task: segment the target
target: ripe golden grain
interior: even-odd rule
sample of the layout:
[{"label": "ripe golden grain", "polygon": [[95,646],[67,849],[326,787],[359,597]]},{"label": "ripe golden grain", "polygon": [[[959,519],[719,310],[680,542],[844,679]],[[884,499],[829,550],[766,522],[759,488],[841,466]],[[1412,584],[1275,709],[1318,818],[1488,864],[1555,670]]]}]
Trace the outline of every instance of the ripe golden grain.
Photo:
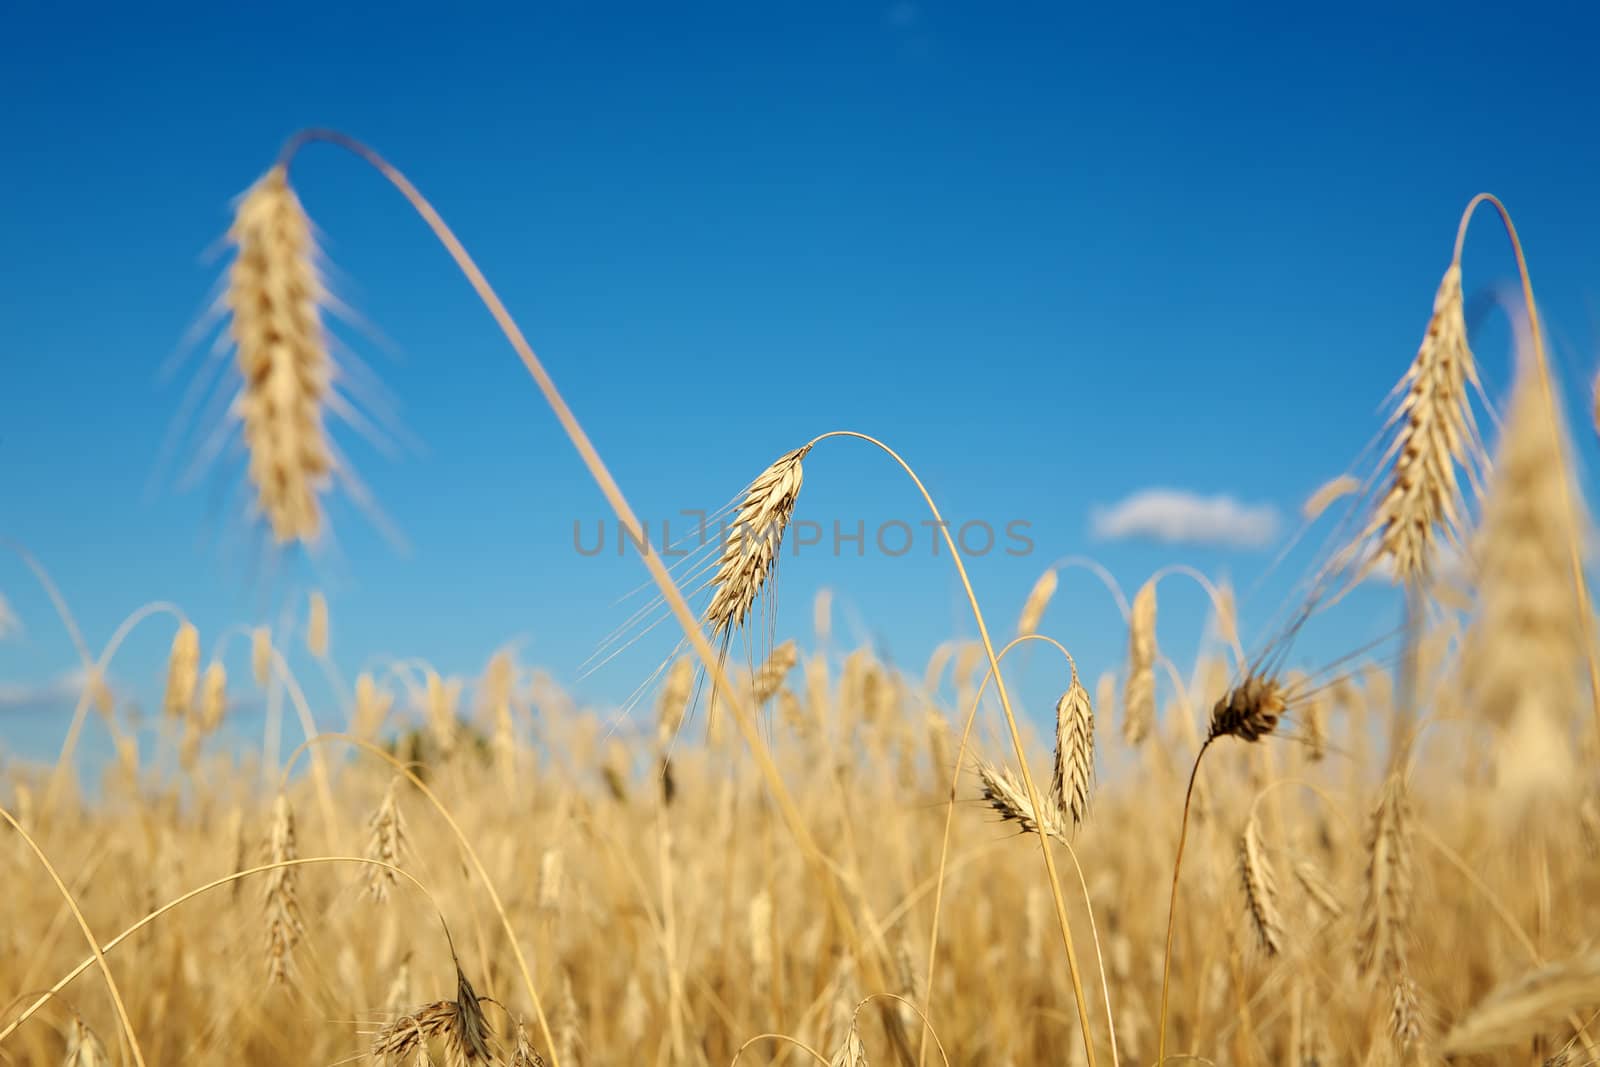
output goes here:
[{"label": "ripe golden grain", "polygon": [[1154,724],[1155,712],[1155,683],[1154,670],[1156,655],[1156,590],[1154,581],[1147,581],[1135,595],[1130,614],[1127,671],[1123,699],[1123,736],[1130,745],[1138,745],[1147,738]]},{"label": "ripe golden grain", "polygon": [[1094,715],[1088,691],[1082,686],[1075,665],[1071,669],[1070,687],[1056,705],[1056,738],[1051,793],[1063,822],[1074,830],[1080,829],[1087,818],[1094,777]]},{"label": "ripe golden grain", "polygon": [[234,403],[248,454],[248,477],[256,492],[256,508],[267,520],[278,544],[315,542],[320,532],[322,518],[318,498],[330,485],[336,464],[324,431],[324,410],[331,387],[333,368],[319,310],[326,295],[316,266],[318,255],[311,226],[281,164],[268,171],[242,198],[227,237],[236,249],[225,297],[242,388]]},{"label": "ripe golden grain", "polygon": [[191,623],[183,622],[173,638],[169,654],[163,703],[165,714],[172,719],[181,719],[189,715],[192,707],[198,678],[200,653],[200,643],[198,631]]},{"label": "ripe golden grain", "polygon": [[1043,616],[1058,587],[1058,573],[1053,567],[1042,573],[1030,591],[1022,609],[1017,626],[1017,637],[1036,633]]},{"label": "ripe golden grain", "polygon": [[749,612],[775,570],[778,552],[803,482],[802,461],[810,446],[783,455],[750,483],[734,513],[732,524],[727,532],[712,581],[714,592],[703,618],[714,638],[725,639],[746,622]]}]

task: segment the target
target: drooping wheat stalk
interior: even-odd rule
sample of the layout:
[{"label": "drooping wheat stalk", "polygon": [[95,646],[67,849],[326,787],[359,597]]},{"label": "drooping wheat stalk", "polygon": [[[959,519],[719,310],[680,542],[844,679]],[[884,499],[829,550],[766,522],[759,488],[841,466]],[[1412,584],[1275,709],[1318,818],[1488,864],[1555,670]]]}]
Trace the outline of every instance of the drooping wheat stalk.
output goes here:
[{"label": "drooping wheat stalk", "polygon": [[1058,587],[1058,575],[1056,569],[1052,567],[1041,574],[1030,591],[1022,609],[1017,626],[1017,637],[1036,633],[1043,616]]},{"label": "drooping wheat stalk", "polygon": [[1053,805],[1046,806],[1037,814],[1022,784],[1008,768],[997,766],[979,759],[977,766],[982,798],[1003,820],[1017,823],[1024,833],[1042,833],[1049,837],[1064,838],[1065,834],[1059,815]]},{"label": "drooping wheat stalk", "polygon": [[1404,970],[1407,958],[1412,889],[1412,858],[1409,834],[1409,802],[1403,775],[1396,770],[1387,777],[1370,820],[1368,831],[1365,894],[1358,934],[1358,955],[1362,971],[1367,974],[1396,974]]},{"label": "drooping wheat stalk", "polygon": [[1541,383],[1538,367],[1524,344],[1504,421],[1472,557],[1478,606],[1460,661],[1470,710],[1496,730],[1495,760],[1498,786],[1517,801],[1530,801],[1551,790],[1565,788],[1574,776],[1573,738],[1586,650],[1579,600],[1569,567],[1575,532],[1585,528],[1581,499],[1572,478],[1561,406]]},{"label": "drooping wheat stalk", "polygon": [[[285,983],[290,979],[293,967],[293,951],[304,929],[299,906],[298,885],[298,868],[292,865],[276,867],[266,873],[265,890],[267,929],[267,973],[269,984]],[[278,865],[298,858],[294,816],[286,795],[279,793],[275,799],[266,850],[268,862]]]},{"label": "drooping wheat stalk", "polygon": [[1133,601],[1129,621],[1129,645],[1127,671],[1123,699],[1123,735],[1128,744],[1138,745],[1147,737],[1154,723],[1155,707],[1156,612],[1157,608],[1155,581],[1147,581],[1138,591]]},{"label": "drooping wheat stalk", "polygon": [[803,482],[802,461],[810,445],[784,454],[751,482],[733,516],[732,524],[726,533],[712,582],[714,592],[703,618],[713,640],[726,641],[732,632],[744,624],[755,601],[773,574],[783,538]]},{"label": "drooping wheat stalk", "polygon": [[1070,685],[1056,705],[1056,738],[1051,794],[1063,821],[1075,830],[1081,828],[1087,818],[1094,777],[1094,715],[1088,691],[1082,686],[1075,664],[1071,668]]},{"label": "drooping wheat stalk", "polygon": [[319,311],[326,295],[319,275],[313,229],[288,181],[286,165],[280,163],[267,172],[241,199],[228,238],[236,249],[225,298],[242,386],[234,405],[248,453],[248,476],[255,489],[257,510],[266,518],[278,543],[315,542],[322,526],[318,496],[328,488],[336,464],[324,431],[324,411],[334,374]]},{"label": "drooping wheat stalk", "polygon": [[180,720],[189,715],[192,707],[199,674],[200,644],[198,631],[191,623],[183,622],[174,635],[169,654],[163,707],[168,719]]},{"label": "drooping wheat stalk", "polygon": [[200,682],[199,728],[206,735],[214,733],[220,726],[227,712],[227,678],[225,666],[220,661],[214,660],[207,665]]},{"label": "drooping wheat stalk", "polygon": [[1369,571],[1386,560],[1399,578],[1410,584],[1420,584],[1428,577],[1438,537],[1455,546],[1461,545],[1462,502],[1456,467],[1464,467],[1473,478],[1478,467],[1477,432],[1468,389],[1477,385],[1476,368],[1466,337],[1459,252],[1441,279],[1423,342],[1400,384],[1403,394],[1388,424],[1396,428],[1385,458],[1393,461],[1386,488],[1364,533],[1376,539],[1375,552],[1363,566]]},{"label": "drooping wheat stalk", "polygon": [[1241,837],[1238,851],[1240,878],[1251,923],[1261,947],[1268,956],[1279,956],[1283,947],[1283,924],[1277,901],[1278,889],[1275,875],[1262,843],[1259,818],[1253,809]]},{"label": "drooping wheat stalk", "polygon": [[365,856],[383,865],[366,865],[363,869],[367,894],[376,901],[384,902],[399,878],[392,867],[398,866],[405,853],[407,837],[405,822],[398,803],[398,786],[403,779],[396,777],[391,782],[380,805],[368,821],[368,835]]}]

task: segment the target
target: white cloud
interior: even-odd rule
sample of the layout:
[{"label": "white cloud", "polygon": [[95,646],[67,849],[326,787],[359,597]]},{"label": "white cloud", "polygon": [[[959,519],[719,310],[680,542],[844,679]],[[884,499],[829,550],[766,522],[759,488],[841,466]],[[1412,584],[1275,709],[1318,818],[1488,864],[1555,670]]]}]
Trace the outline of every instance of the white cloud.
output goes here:
[{"label": "white cloud", "polygon": [[48,679],[29,682],[0,682],[0,712],[7,711],[50,710],[75,704],[82,694],[88,675],[80,666]]},{"label": "white cloud", "polygon": [[1188,491],[1167,489],[1147,489],[1136,492],[1114,505],[1094,508],[1091,514],[1091,533],[1097,538],[1105,540],[1150,539],[1172,544],[1193,544],[1258,549],[1272,542],[1279,528],[1279,514],[1271,505],[1246,505],[1227,495],[1205,497]]},{"label": "white cloud", "polygon": [[23,629],[20,621],[12,609],[4,594],[0,592],[0,641],[20,635]]}]

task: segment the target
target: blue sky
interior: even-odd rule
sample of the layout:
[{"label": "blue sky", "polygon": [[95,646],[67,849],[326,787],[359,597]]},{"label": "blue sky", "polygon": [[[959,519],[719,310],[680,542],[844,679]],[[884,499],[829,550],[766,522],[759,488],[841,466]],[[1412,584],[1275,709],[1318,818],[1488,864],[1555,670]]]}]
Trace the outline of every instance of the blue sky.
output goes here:
[{"label": "blue sky", "polygon": [[[1415,351],[1464,201],[1484,188],[1504,196],[1519,220],[1577,421],[1593,374],[1600,214],[1594,196],[1595,12],[1509,17],[1506,8],[1236,5],[1174,12],[1042,4],[440,5],[86,8],[23,1],[10,7],[0,53],[0,245],[6,252],[0,336],[0,534],[29,546],[52,571],[95,647],[141,602],[176,600],[206,636],[274,614],[316,585],[330,594],[336,654],[348,672],[381,653],[424,656],[449,672],[472,673],[506,639],[564,680],[626,612],[613,601],[644,578],[637,561],[576,554],[572,524],[604,518],[604,505],[519,364],[424,228],[377,176],[331,148],[308,149],[293,177],[323,236],[339,293],[374,329],[342,332],[392,398],[408,444],[391,457],[343,427],[335,433],[408,545],[398,552],[354,506],[333,502],[334,542],[316,556],[271,557],[241,529],[240,465],[224,461],[188,487],[160,448],[174,423],[192,436],[210,428],[178,414],[195,361],[162,375],[219,277],[228,206],[301,125],[333,125],[364,139],[406,171],[452,223],[519,319],[641,514],[654,520],[721,503],[778,454],[832,427],[876,433],[906,454],[954,521],[1028,522],[1035,552],[970,561],[996,630],[1008,631],[1029,585],[1056,555],[1093,553],[1131,588],[1160,564],[1183,560],[1249,588],[1277,544],[1164,543],[1092,517],[1149,488],[1228,496],[1285,534],[1305,493],[1349,463],[1377,429],[1377,408]],[[949,567],[922,542],[902,559],[805,554],[783,565],[781,633],[808,635],[812,592],[835,587],[839,637],[879,640],[884,655],[918,668],[939,639],[972,632]],[[25,569],[3,558],[0,587],[25,629],[0,645],[0,751],[50,752],[64,728],[51,682],[74,665],[72,648]],[[924,519],[902,475],[861,446],[835,441],[813,453],[798,516],[824,523]],[[1073,573],[1046,619],[1093,677],[1121,662],[1121,620],[1094,580]],[[600,705],[624,695],[666,649],[658,635],[576,689]],[[1468,288],[1481,294],[1510,277],[1505,243],[1484,218],[1466,250]],[[147,695],[157,686],[170,627],[138,633],[113,673]],[[1161,639],[1184,663],[1199,632],[1199,596],[1164,585]],[[1475,341],[1491,395],[1510,375],[1504,328],[1490,321]],[[1289,568],[1247,603],[1246,626],[1278,608]],[[1060,685],[1036,662],[1028,672],[1039,695]],[[1594,439],[1582,421],[1574,435],[1590,466]]]}]

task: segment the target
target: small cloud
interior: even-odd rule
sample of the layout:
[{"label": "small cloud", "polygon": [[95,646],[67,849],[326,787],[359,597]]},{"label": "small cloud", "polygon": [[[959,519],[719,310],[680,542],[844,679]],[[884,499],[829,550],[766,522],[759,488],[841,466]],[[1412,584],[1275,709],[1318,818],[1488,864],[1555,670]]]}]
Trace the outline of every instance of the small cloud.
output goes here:
[{"label": "small cloud", "polygon": [[3,593],[0,593],[0,641],[19,636],[23,631],[22,625]]},{"label": "small cloud", "polygon": [[1139,491],[1110,507],[1096,507],[1091,514],[1091,531],[1094,537],[1105,540],[1148,539],[1171,544],[1194,544],[1244,548],[1260,548],[1272,542],[1279,527],[1279,513],[1270,505],[1246,505],[1227,495],[1207,497],[1181,490],[1149,489]]},{"label": "small cloud", "polygon": [[76,668],[51,678],[32,682],[0,682],[0,712],[19,711],[50,710],[75,703],[83,692],[88,675],[82,668]]}]

